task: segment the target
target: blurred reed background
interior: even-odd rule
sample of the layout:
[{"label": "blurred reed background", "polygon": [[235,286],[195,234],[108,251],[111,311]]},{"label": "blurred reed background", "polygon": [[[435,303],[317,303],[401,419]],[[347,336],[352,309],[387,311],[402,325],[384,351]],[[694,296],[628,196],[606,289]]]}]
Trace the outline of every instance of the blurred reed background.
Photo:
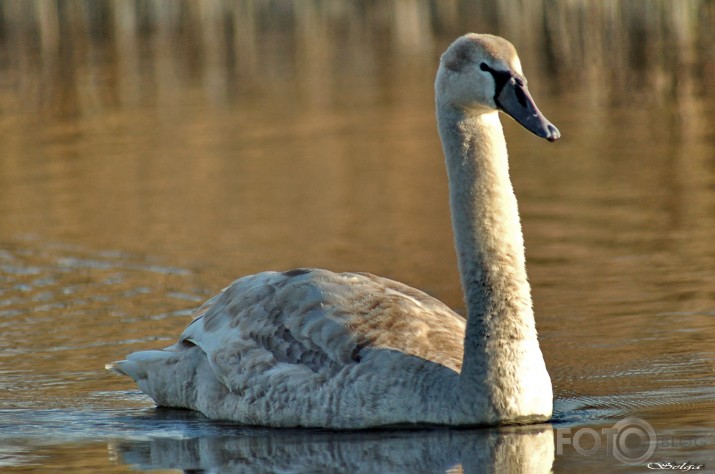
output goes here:
[{"label": "blurred reed background", "polygon": [[[12,96],[3,95],[2,111],[8,109],[66,115],[86,115],[99,108],[117,108],[150,100],[174,102],[177,86],[189,83],[216,107],[256,93],[278,94],[303,106],[319,106],[327,101],[360,102],[360,97],[341,98],[334,78],[356,70],[373,83],[358,92],[379,95],[385,87],[399,87],[399,76],[381,72],[404,68],[404,62],[433,60],[455,36],[471,30],[503,35],[516,44],[522,57],[540,59],[529,63],[532,76],[549,75],[548,87],[563,92],[587,82],[589,99],[602,104],[612,101],[678,101],[684,108],[715,73],[715,3],[708,0],[564,0],[504,1],[466,0],[307,1],[265,0],[239,1],[221,0],[1,0],[0,5],[0,86],[16,93]],[[293,78],[287,91],[285,77]]]}]

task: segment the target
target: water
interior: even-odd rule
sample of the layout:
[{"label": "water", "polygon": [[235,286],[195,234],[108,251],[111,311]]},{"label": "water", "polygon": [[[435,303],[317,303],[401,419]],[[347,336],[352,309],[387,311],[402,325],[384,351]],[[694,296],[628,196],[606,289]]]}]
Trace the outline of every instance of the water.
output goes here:
[{"label": "water", "polygon": [[[607,430],[620,421],[641,431],[625,440],[632,456],[653,449],[647,462],[686,462],[715,472],[715,290],[715,94],[710,86],[715,64],[715,5],[712,1],[590,2],[435,2],[325,3],[207,2],[1,2],[0,7],[0,467],[4,471],[130,472],[143,469],[275,472],[506,472],[643,472],[647,466],[623,464]],[[528,265],[543,351],[554,383],[557,410],[552,424],[476,430],[379,431],[355,433],[258,429],[210,421],[188,411],[156,410],[129,380],[105,372],[103,365],[136,350],[170,345],[188,322],[190,310],[239,275],[304,266],[369,271],[412,284],[463,312],[449,222],[445,173],[434,122],[432,84],[438,54],[458,35],[469,30],[501,34],[516,43],[538,105],[564,136],[557,144],[543,143],[504,118],[526,239]],[[645,420],[656,433],[651,437],[636,420]]]}]

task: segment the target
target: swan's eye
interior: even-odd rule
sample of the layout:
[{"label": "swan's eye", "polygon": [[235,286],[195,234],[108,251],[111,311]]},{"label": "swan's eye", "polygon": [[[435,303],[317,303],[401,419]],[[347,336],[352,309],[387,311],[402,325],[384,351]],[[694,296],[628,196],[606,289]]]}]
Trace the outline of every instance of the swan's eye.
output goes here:
[{"label": "swan's eye", "polygon": [[502,89],[509,81],[513,79],[513,76],[511,72],[507,70],[506,71],[494,69],[489,66],[483,61],[480,65],[480,69],[488,72],[493,76],[496,86],[496,90],[497,96]]},{"label": "swan's eye", "polygon": [[527,105],[527,98],[523,88],[522,87],[518,87],[514,89],[517,99],[519,103],[522,107],[526,107]]}]

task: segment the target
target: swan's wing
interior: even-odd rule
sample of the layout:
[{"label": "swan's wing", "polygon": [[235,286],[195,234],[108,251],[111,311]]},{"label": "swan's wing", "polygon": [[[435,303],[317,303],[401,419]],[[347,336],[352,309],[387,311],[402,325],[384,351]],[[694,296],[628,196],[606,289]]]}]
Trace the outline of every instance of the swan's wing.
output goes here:
[{"label": "swan's wing", "polygon": [[364,278],[366,286],[374,289],[362,293],[358,298],[362,303],[364,297],[369,294],[367,304],[370,310],[365,311],[365,302],[361,304],[361,311],[355,314],[351,322],[355,331],[371,342],[370,348],[390,348],[444,365],[457,371],[461,370],[466,320],[440,301],[419,290],[399,282],[367,273],[352,274]]},{"label": "swan's wing", "polygon": [[206,355],[209,363],[217,378],[231,390],[240,390],[256,376],[281,372],[329,377],[349,364],[357,364],[370,349],[391,349],[432,361],[458,371],[461,367],[464,331],[464,319],[437,300],[420,291],[394,281],[368,274],[346,273],[338,274],[323,270],[295,270],[283,273],[267,272],[239,279],[197,310],[198,318],[183,332],[179,344],[198,345]]}]

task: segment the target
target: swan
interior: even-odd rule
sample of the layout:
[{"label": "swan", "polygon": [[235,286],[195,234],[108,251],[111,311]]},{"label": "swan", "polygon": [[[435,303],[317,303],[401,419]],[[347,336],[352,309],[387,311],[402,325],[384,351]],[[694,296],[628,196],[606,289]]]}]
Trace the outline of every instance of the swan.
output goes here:
[{"label": "swan", "polygon": [[164,349],[137,352],[106,367],[129,376],[160,406],[194,409],[211,418],[272,427],[315,427],[335,429],[359,429],[383,426],[438,425],[464,426],[535,423],[547,420],[552,416],[552,386],[538,341],[526,271],[523,238],[516,201],[509,176],[506,144],[498,113],[505,112],[533,134],[554,142],[561,133],[539,111],[529,93],[515,47],[502,37],[470,33],[455,40],[441,56],[435,84],[437,122],[448,173],[452,222],[467,313],[466,320],[443,303],[407,285],[367,273],[336,273],[319,269],[298,269],[282,272],[265,272],[240,278],[199,307],[176,344]]}]

